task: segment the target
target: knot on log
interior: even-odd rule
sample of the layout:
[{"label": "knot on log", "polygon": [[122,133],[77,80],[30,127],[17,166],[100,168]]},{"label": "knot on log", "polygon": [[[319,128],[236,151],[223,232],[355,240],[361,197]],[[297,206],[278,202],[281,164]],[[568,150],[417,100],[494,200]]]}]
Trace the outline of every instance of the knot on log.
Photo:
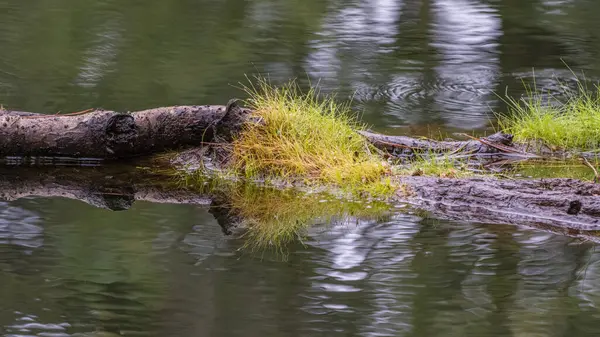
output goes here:
[{"label": "knot on log", "polygon": [[569,207],[567,211],[567,214],[572,215],[576,215],[580,212],[582,207],[582,203],[578,200],[574,200],[570,202]]},{"label": "knot on log", "polygon": [[106,150],[110,155],[117,156],[128,153],[133,146],[133,141],[137,135],[137,130],[134,118],[128,114],[116,114],[111,117],[107,123],[105,131],[106,139]]}]

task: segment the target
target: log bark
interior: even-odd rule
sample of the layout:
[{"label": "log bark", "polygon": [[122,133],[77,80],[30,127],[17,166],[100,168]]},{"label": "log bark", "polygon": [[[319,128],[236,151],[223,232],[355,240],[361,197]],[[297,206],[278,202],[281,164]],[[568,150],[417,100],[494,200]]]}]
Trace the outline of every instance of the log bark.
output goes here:
[{"label": "log bark", "polygon": [[[359,133],[375,146],[383,150],[386,150],[391,152],[401,150],[405,152],[413,152],[415,151],[426,152],[430,151],[435,152],[447,152],[460,150],[460,152],[485,153],[497,153],[502,152],[498,149],[476,140],[462,141],[438,141],[427,139],[419,139],[406,136],[391,136],[365,131],[359,131]],[[484,138],[492,142],[507,146],[512,146],[512,135],[500,133],[496,133]]]},{"label": "log bark", "polygon": [[402,177],[401,182],[407,185],[410,194],[398,193],[398,199],[429,211],[438,218],[489,224],[511,224],[539,228],[573,236],[597,237],[600,233],[600,184],[588,183],[573,179],[510,180],[491,178],[446,179],[426,177]]},{"label": "log bark", "polygon": [[197,146],[214,140],[218,132],[222,139],[231,139],[232,134],[238,131],[250,111],[239,107],[233,101],[226,106],[177,106],[152,109],[129,113],[121,113],[113,111],[97,110],[85,114],[68,116],[35,114],[25,112],[0,110],[0,156],[39,157],[70,157],[83,158],[87,157],[109,159],[127,158],[191,146]]}]

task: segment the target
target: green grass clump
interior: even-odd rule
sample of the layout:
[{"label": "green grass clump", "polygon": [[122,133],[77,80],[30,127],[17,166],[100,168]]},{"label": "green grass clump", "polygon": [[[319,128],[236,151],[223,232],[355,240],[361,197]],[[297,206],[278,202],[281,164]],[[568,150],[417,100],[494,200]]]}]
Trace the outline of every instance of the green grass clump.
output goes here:
[{"label": "green grass clump", "polygon": [[250,98],[245,102],[263,122],[248,125],[233,143],[231,167],[238,173],[247,177],[295,181],[300,180],[306,183],[321,185],[333,185],[352,192],[389,193],[393,190],[385,176],[389,170],[388,165],[379,157],[371,152],[373,148],[356,130],[365,129],[350,113],[349,106],[337,104],[332,98],[318,99],[318,93],[314,88],[303,95],[294,81],[281,87],[273,87],[265,80],[259,78],[258,85],[244,88]]},{"label": "green grass clump", "polygon": [[579,82],[577,90],[564,89],[566,99],[562,100],[552,97],[544,100],[540,92],[527,88],[527,96],[519,101],[508,97],[509,110],[508,114],[499,115],[499,126],[505,132],[514,134],[516,140],[521,142],[538,141],[553,148],[582,150],[597,149],[600,144],[600,88],[596,86],[590,90]]}]

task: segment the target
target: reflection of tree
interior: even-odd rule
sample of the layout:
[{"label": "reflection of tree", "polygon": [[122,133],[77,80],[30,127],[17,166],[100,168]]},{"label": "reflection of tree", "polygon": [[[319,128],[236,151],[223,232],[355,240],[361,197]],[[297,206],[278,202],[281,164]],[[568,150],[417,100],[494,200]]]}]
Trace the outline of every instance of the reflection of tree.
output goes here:
[{"label": "reflection of tree", "polygon": [[[570,52],[562,37],[552,32],[550,27],[556,24],[555,17],[547,16],[543,10],[543,1],[534,0],[530,1],[504,0],[494,5],[499,12],[502,21],[503,33],[499,40],[499,60],[503,78],[495,92],[504,93],[507,87],[511,95],[521,95],[524,91],[522,78],[532,77],[532,69],[536,72],[538,85],[551,76],[568,73],[562,59],[569,57]],[[579,67],[577,62],[569,62],[571,67]],[[550,69],[548,73],[544,74],[543,69]],[[550,26],[546,25],[545,21],[552,22]],[[498,106],[504,106],[503,102],[499,101]]]},{"label": "reflection of tree", "polygon": [[[123,110],[170,104],[225,102],[232,96],[241,95],[241,91],[229,85],[244,80],[244,75],[263,71],[268,63],[282,63],[291,66],[293,74],[300,72],[306,51],[306,42],[322,14],[322,1],[290,1],[281,6],[265,2],[268,8],[274,9],[275,24],[268,26],[268,31],[259,31],[261,17],[250,17],[251,3],[243,0],[209,1],[183,5],[177,2],[149,1],[142,6],[114,1],[96,2],[76,2],[63,0],[52,4],[38,1],[11,5],[8,10],[0,12],[0,18],[5,25],[0,31],[3,53],[0,65],[0,95],[2,103],[32,111],[79,111],[82,107],[97,106]],[[268,35],[267,43],[260,46],[260,34]],[[281,22],[285,23],[285,29],[279,29]]]}]

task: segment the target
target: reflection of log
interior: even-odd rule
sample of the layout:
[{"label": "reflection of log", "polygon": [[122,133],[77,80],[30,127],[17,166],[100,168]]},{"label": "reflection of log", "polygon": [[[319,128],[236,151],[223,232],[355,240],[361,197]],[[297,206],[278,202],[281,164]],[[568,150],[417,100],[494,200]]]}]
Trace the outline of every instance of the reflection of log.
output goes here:
[{"label": "reflection of log", "polygon": [[[529,226],[560,234],[600,241],[600,185],[565,179],[529,180],[500,180],[491,178],[447,179],[424,177],[403,177],[399,179],[413,193],[407,196],[399,191],[393,201],[410,203],[422,209],[431,211],[436,218],[441,218],[487,224],[512,224]],[[185,203],[207,206],[215,217],[225,233],[230,234],[243,219],[231,212],[230,201],[226,191],[201,193],[178,187],[176,183],[171,184],[165,176],[155,175],[126,167],[105,167],[84,169],[69,167],[48,169],[34,168],[0,168],[0,200],[12,200],[32,196],[73,198],[98,207],[116,210],[128,209],[134,201],[143,200],[162,203]]]},{"label": "reflection of log", "polygon": [[29,197],[59,197],[77,200],[87,203],[95,207],[118,211],[128,210],[135,201],[145,201],[157,203],[188,204],[199,205],[209,208],[209,212],[214,215],[225,234],[230,235],[237,227],[239,219],[228,207],[227,197],[219,193],[205,194],[183,188],[177,188],[177,181],[169,181],[168,177],[133,170],[129,167],[102,167],[98,169],[81,169],[70,167],[63,167],[52,169],[28,168],[0,168],[0,201],[9,201]]},{"label": "reflection of log", "polygon": [[168,184],[167,177],[149,174],[126,167],[106,167],[98,169],[81,169],[65,167],[56,169],[22,168],[0,168],[0,200],[9,201],[27,197],[62,197],[82,201],[96,207],[114,210],[126,210],[136,201],[147,201],[159,203],[182,203],[200,205],[210,205],[212,197],[182,188],[177,188],[175,182]]},{"label": "reflection of log", "polygon": [[120,158],[131,157],[210,142],[217,132],[224,139],[229,139],[231,134],[236,132],[248,111],[231,104],[228,111],[225,106],[182,106],[159,108],[130,113],[118,113],[111,111],[98,110],[79,115],[46,115],[0,110],[0,156],[46,156],[69,157]]}]

